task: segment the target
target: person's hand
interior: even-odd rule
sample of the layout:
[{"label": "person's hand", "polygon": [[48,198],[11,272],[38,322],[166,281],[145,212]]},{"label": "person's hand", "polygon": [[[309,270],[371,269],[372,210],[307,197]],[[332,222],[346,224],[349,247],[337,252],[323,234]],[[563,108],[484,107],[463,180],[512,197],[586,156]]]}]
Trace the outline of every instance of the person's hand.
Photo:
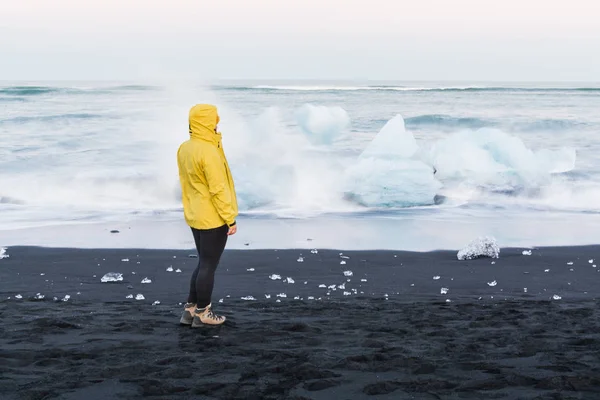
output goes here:
[{"label": "person's hand", "polygon": [[237,230],[237,224],[229,227],[228,235],[230,236],[236,234]]}]

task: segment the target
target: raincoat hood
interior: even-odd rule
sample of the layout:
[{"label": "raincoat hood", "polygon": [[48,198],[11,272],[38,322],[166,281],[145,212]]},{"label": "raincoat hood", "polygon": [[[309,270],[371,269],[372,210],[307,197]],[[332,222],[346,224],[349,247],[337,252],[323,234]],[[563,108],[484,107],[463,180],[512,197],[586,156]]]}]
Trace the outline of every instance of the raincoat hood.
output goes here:
[{"label": "raincoat hood", "polygon": [[198,104],[191,108],[189,115],[189,131],[191,139],[197,139],[207,141],[219,145],[221,138],[220,133],[216,132],[215,129],[220,119],[217,110],[216,106],[207,104]]}]

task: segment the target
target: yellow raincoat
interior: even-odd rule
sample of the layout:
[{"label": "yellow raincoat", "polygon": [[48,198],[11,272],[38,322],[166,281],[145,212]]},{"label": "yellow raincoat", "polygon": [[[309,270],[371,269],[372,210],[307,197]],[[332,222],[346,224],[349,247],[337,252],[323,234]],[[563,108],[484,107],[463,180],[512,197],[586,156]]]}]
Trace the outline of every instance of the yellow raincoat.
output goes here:
[{"label": "yellow raincoat", "polygon": [[235,220],[238,214],[238,208],[234,182],[223,149],[220,133],[215,131],[219,118],[217,109],[214,105],[199,104],[191,108],[189,115],[189,123],[190,139],[180,145],[177,155],[179,175],[182,192],[182,199],[185,219],[188,225],[199,230],[216,228],[226,224],[230,226],[235,225]]}]

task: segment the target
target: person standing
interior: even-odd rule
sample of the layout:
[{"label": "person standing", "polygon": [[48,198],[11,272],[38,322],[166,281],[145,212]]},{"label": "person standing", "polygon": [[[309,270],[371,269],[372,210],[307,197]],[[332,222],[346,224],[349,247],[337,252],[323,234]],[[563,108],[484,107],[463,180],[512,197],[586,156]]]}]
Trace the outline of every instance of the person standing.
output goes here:
[{"label": "person standing", "polygon": [[181,144],[177,153],[177,158],[185,221],[191,228],[198,254],[198,265],[191,277],[189,296],[179,323],[198,327],[204,324],[219,325],[226,321],[226,317],[215,314],[212,310],[212,297],[215,273],[229,236],[234,235],[237,231],[236,217],[238,216],[238,208],[234,182],[222,145],[222,137],[217,127],[220,120],[216,106],[208,104],[197,104],[189,111],[189,140]]}]

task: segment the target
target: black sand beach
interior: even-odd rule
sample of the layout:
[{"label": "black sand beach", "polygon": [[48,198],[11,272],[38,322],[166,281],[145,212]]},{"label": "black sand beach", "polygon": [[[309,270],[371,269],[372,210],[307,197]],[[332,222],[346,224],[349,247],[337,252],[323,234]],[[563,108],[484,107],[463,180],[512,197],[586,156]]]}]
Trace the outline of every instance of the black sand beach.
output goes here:
[{"label": "black sand beach", "polygon": [[[224,326],[192,329],[178,325],[182,302],[186,300],[189,277],[197,261],[193,251],[93,250],[11,247],[7,252],[11,258],[0,259],[0,399],[134,399],[138,398],[247,399],[600,399],[600,273],[595,260],[600,261],[600,246],[532,249],[532,255],[522,255],[523,249],[502,249],[499,259],[456,260],[456,252],[343,251],[269,250],[226,251],[219,270],[214,298],[215,309],[230,318]],[[108,272],[122,273],[123,281],[102,284],[101,277]]]}]

